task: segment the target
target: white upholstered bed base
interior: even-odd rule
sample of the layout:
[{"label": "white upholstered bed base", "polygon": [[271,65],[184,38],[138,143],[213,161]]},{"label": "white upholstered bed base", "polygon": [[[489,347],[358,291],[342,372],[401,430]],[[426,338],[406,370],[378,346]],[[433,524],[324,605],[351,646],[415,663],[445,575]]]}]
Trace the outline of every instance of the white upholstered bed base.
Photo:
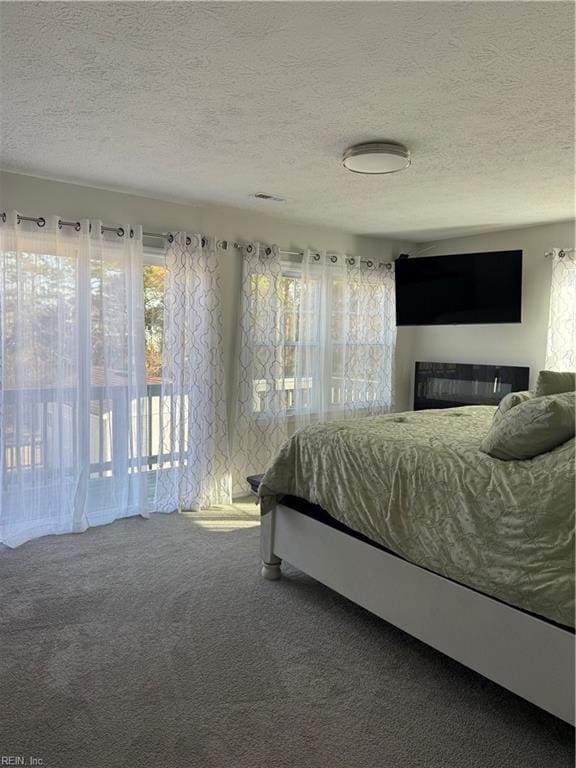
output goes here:
[{"label": "white upholstered bed base", "polygon": [[575,635],[569,631],[423,569],[389,553],[320,522],[289,507],[266,500],[261,521],[262,576],[269,579],[279,578],[282,559],[397,627],[565,721],[574,724]]}]

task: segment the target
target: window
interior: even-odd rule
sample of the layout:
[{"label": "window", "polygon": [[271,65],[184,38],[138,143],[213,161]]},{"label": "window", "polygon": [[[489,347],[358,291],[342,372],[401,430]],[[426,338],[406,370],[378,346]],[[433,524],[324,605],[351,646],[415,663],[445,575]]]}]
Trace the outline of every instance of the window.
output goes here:
[{"label": "window", "polygon": [[[146,401],[138,405],[145,417],[144,431],[142,436],[145,467],[149,470],[156,469],[160,419],[162,372],[162,345],[164,302],[164,288],[165,268],[161,250],[154,249],[144,249],[143,286],[146,383]],[[98,380],[100,368],[96,363],[93,367],[93,393],[91,425],[91,477],[107,477],[112,475],[113,438],[114,413],[116,408],[114,399],[106,399],[99,393],[104,391]],[[117,395],[119,408],[123,397],[122,381],[119,377],[113,390]]]},{"label": "window", "polygon": [[162,344],[164,301],[164,292],[165,266],[154,264],[144,264],[144,311],[145,333],[145,351],[147,383],[152,384],[161,383],[162,363]]},{"label": "window", "polygon": [[[278,304],[277,317],[270,317],[274,303],[270,298],[274,288],[269,275],[253,274],[251,285],[256,367],[253,379],[253,412],[265,414],[279,406],[289,413],[314,414],[365,405],[369,406],[382,401],[382,381],[391,377],[383,374],[384,366],[390,367],[394,341],[390,332],[390,313],[384,310],[391,300],[389,281],[368,278],[362,273],[352,277],[340,268],[299,269],[296,265],[285,265],[276,287]],[[270,338],[270,330],[275,327],[275,338]],[[277,401],[272,408],[271,398]]]},{"label": "window", "polygon": [[162,352],[164,309],[164,296],[166,269],[162,249],[145,248],[143,273],[144,301],[145,358],[147,391],[147,417],[146,438],[148,469],[157,469],[157,457],[160,434],[162,371]]},{"label": "window", "polygon": [[286,272],[281,277],[281,290],[283,314],[284,352],[283,368],[284,390],[286,398],[286,408],[291,409],[310,410],[317,406],[318,389],[313,384],[320,378],[320,349],[322,328],[321,319],[321,282],[318,278],[304,282],[298,273]]},{"label": "window", "polygon": [[384,361],[389,361],[393,343],[390,337],[388,310],[391,302],[390,289],[388,283],[378,280],[363,279],[359,274],[360,279],[334,279],[329,286],[327,312],[330,319],[329,347],[330,355],[328,404],[335,408],[351,403],[368,405],[381,399],[381,387]]}]

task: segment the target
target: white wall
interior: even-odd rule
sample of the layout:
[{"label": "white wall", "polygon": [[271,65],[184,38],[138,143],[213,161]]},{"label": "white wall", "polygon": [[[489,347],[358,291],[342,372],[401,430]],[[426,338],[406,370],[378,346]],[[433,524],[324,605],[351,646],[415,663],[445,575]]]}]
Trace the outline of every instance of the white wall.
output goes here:
[{"label": "white wall", "polygon": [[555,247],[574,247],[574,221],[552,224],[497,232],[424,244],[420,247],[436,246],[426,256],[474,252],[521,249],[523,254],[522,319],[521,324],[507,324],[415,327],[410,329],[410,351],[403,350],[409,359],[404,362],[404,369],[409,368],[413,379],[414,361],[486,363],[530,366],[530,387],[534,384],[538,371],[544,367],[546,346],[551,270],[551,260],[544,257],[544,253]]},{"label": "white wall", "polygon": [[[24,215],[41,216],[56,214],[67,220],[85,217],[101,219],[105,224],[116,225],[127,223],[142,224],[146,231],[159,232],[182,230],[235,241],[259,240],[270,243],[277,243],[282,249],[299,250],[307,247],[348,253],[372,260],[389,260],[411,247],[409,243],[359,236],[334,229],[312,226],[269,215],[223,206],[182,204],[22,175],[0,172],[0,210],[15,209]],[[232,250],[226,254],[222,278],[225,365],[227,383],[231,383],[235,354],[234,346],[237,324],[241,277],[241,259],[238,251]],[[397,389],[400,409],[406,408],[409,399],[410,359],[403,347],[399,346],[397,361]],[[274,203],[269,203],[270,210],[274,209]]]}]

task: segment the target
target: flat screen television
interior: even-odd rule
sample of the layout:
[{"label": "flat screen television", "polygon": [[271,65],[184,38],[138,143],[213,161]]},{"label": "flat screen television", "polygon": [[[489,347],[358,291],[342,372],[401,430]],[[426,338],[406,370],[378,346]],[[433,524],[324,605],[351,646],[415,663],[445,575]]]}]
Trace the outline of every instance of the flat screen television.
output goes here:
[{"label": "flat screen television", "polygon": [[395,263],[396,307],[397,326],[465,324],[521,323],[522,268],[522,250],[514,250],[427,257],[398,259]]}]

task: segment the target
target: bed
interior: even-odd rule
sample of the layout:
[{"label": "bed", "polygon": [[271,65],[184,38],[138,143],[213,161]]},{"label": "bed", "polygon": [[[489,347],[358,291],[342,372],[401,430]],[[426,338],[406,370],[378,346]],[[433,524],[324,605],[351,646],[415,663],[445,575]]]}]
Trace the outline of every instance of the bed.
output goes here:
[{"label": "bed", "polygon": [[386,620],[555,715],[574,724],[574,438],[531,460],[502,462],[479,451],[479,444],[491,425],[495,407],[471,406],[329,422],[300,430],[284,446],[260,481],[262,573],[266,579],[279,578],[283,559]]}]

